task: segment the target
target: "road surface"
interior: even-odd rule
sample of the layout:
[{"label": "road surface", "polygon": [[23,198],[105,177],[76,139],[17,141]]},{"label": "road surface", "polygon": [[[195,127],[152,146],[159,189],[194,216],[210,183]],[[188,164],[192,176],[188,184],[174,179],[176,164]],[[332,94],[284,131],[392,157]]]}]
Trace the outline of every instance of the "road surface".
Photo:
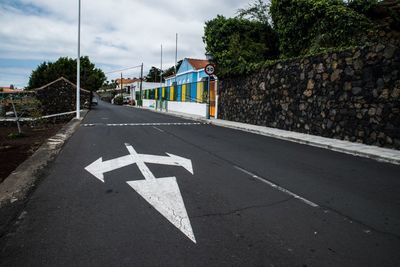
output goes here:
[{"label": "road surface", "polygon": [[240,131],[218,127],[144,110],[115,106],[100,101],[98,106],[89,113],[78,130],[66,144],[57,158],[47,169],[44,177],[13,227],[0,240],[0,266],[290,266],[400,266],[400,166],[393,165]]}]

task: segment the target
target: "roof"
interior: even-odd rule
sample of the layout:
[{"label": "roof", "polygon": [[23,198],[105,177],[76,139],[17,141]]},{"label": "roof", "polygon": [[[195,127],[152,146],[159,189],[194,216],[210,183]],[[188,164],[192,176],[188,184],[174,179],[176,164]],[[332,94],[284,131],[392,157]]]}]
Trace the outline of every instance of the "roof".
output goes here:
[{"label": "roof", "polygon": [[189,63],[195,70],[204,69],[210,62],[208,60],[204,59],[199,59],[187,58],[187,59]]},{"label": "roof", "polygon": [[[136,78],[132,79],[128,79],[122,78],[122,83],[125,84],[130,84],[135,82],[139,82],[141,80]],[[120,83],[121,79],[117,79],[114,81],[118,84]]]},{"label": "roof", "polygon": [[[51,85],[60,81],[64,81],[68,83],[74,87],[75,89],[77,86],[67,79],[63,77],[61,77],[56,80],[45,85],[39,88],[34,89],[34,91],[42,90],[50,86]],[[80,90],[80,91],[91,92],[87,90],[86,90],[81,87]]]},{"label": "roof", "polygon": [[176,76],[174,75],[176,74],[172,74],[168,76],[163,77],[165,78],[163,79],[168,79]]},{"label": "roof", "polygon": [[22,93],[27,92],[22,90],[17,90],[11,89],[8,87],[0,87],[0,93],[9,93],[7,94],[12,93],[10,94],[17,93]]}]

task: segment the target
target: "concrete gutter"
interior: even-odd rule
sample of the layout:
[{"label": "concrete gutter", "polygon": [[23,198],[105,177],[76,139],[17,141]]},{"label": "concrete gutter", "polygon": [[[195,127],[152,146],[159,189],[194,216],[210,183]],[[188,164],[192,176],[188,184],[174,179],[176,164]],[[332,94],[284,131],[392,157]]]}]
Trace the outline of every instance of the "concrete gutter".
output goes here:
[{"label": "concrete gutter", "polygon": [[0,185],[0,236],[6,226],[19,212],[18,206],[21,206],[37,183],[39,179],[41,172],[48,164],[54,160],[61,150],[66,141],[70,138],[79,126],[84,117],[87,115],[88,111],[81,111],[81,119],[74,118],[61,129],[57,134],[50,138],[37,149],[34,154],[18,166],[16,170],[11,173]]},{"label": "concrete gutter", "polygon": [[385,148],[346,141],[307,134],[267,127],[218,119],[205,119],[204,117],[194,116],[187,114],[172,112],[161,112],[157,110],[144,108],[147,110],[174,116],[186,119],[194,120],[208,123],[212,125],[229,128],[266,136],[279,139],[317,147],[361,157],[367,158],[391,164],[400,165],[400,151],[392,149]]}]

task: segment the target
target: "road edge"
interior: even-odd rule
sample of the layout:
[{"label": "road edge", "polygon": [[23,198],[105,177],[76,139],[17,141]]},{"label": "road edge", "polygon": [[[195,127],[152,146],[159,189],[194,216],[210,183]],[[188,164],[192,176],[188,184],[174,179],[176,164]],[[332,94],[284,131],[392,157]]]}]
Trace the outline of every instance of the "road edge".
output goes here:
[{"label": "road edge", "polygon": [[41,172],[55,159],[68,139],[73,135],[89,111],[82,111],[81,115],[81,119],[74,118],[65,125],[53,136],[49,138],[27,159],[18,166],[0,185],[0,237],[9,224],[19,213],[19,208],[28,198],[30,194],[34,189],[38,181],[41,176]]}]

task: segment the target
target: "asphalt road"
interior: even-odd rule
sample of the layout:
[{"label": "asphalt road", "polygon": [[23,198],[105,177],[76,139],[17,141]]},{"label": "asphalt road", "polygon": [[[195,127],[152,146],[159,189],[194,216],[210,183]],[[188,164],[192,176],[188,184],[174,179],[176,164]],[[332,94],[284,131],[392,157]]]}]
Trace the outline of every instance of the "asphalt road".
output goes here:
[{"label": "asphalt road", "polygon": [[[203,124],[145,110],[114,106],[102,102],[88,114],[82,125],[67,143],[50,167],[16,223],[0,241],[0,266],[240,266],[400,266],[400,166],[383,163],[317,148],[234,130]],[[169,157],[166,153],[189,159],[192,163],[193,175],[188,168],[146,161],[144,154],[165,159]],[[109,162],[108,167],[117,169],[104,173],[104,183],[84,168],[101,158]],[[130,160],[132,164],[117,168]]]}]

